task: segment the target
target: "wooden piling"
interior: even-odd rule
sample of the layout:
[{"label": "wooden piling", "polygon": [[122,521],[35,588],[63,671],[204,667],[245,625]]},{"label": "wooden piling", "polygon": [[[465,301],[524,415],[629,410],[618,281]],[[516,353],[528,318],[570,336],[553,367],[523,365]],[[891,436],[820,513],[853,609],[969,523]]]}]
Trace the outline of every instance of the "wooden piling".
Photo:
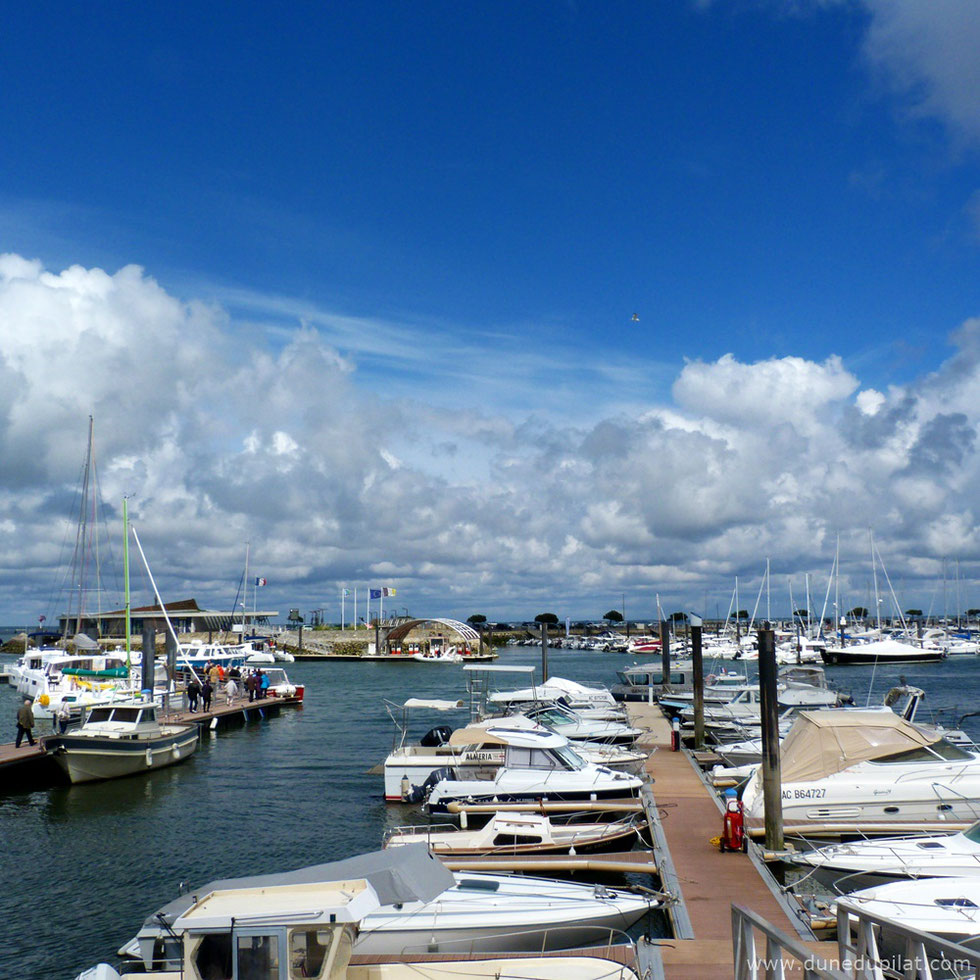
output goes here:
[{"label": "wooden piling", "polygon": [[759,668],[762,732],[762,766],[764,793],[765,823],[765,843],[768,850],[782,850],[784,846],[781,800],[781,772],[779,748],[779,714],[774,633],[766,621],[764,628],[758,631]]}]

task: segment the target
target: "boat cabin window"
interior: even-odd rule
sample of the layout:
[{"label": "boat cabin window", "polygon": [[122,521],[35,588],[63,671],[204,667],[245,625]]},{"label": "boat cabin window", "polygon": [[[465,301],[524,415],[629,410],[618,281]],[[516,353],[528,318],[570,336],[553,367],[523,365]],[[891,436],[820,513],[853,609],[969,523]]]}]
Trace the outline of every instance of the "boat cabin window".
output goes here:
[{"label": "boat cabin window", "polygon": [[529,768],[553,770],[563,768],[561,761],[554,756],[550,750],[518,747],[509,747],[507,754],[507,766],[514,768]]},{"label": "boat cabin window", "polygon": [[289,938],[289,957],[290,965],[289,976],[291,980],[303,978],[321,978],[331,935],[329,931],[311,929],[293,931]]},{"label": "boat cabin window", "polygon": [[89,712],[87,718],[89,722],[108,722],[112,713],[112,709],[102,707],[104,708],[92,708]]},{"label": "boat cabin window", "polygon": [[949,761],[965,761],[973,758],[972,754],[944,739],[941,739],[927,746],[923,746],[873,760],[877,763],[888,764],[918,762],[934,762],[938,759]]},{"label": "boat cabin window", "polygon": [[232,952],[232,937],[228,933],[207,935],[202,937],[193,956],[193,965],[197,976],[202,980],[232,980],[233,971]]},{"label": "boat cabin window", "polygon": [[279,980],[279,938],[275,935],[237,936],[237,980]]},{"label": "boat cabin window", "polygon": [[980,820],[963,831],[963,836],[974,843],[980,843]]},{"label": "boat cabin window", "polygon": [[138,721],[141,709],[133,707],[117,707],[112,710],[112,720],[118,722],[130,722],[134,723]]},{"label": "boat cabin window", "polygon": [[571,747],[566,745],[553,749],[553,753],[560,759],[569,770],[576,770],[585,767],[585,761]]},{"label": "boat cabin window", "polygon": [[542,834],[538,833],[527,832],[522,834],[504,833],[500,833],[495,836],[492,842],[493,846],[513,846],[523,844],[528,844],[541,843],[543,840]]}]

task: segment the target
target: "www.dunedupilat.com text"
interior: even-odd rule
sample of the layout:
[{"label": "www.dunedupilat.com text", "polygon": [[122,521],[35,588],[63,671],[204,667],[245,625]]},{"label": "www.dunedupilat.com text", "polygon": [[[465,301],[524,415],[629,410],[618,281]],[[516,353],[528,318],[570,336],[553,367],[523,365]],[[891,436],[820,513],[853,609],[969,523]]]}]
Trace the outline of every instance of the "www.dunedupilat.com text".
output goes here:
[{"label": "www.dunedupilat.com text", "polygon": [[[850,975],[863,976],[874,965],[901,976],[908,974],[911,969],[918,965],[917,961],[900,955],[879,957],[876,961],[861,956],[850,960],[843,967],[840,961],[815,956],[802,960],[789,959],[781,961],[777,958],[757,957],[750,960],[752,970],[762,976],[777,971],[781,962],[786,972],[790,974],[806,969],[812,970],[831,969]],[[941,971],[953,977],[976,977],[975,967],[969,961],[952,959],[942,954],[928,957],[929,968],[934,972]]]}]

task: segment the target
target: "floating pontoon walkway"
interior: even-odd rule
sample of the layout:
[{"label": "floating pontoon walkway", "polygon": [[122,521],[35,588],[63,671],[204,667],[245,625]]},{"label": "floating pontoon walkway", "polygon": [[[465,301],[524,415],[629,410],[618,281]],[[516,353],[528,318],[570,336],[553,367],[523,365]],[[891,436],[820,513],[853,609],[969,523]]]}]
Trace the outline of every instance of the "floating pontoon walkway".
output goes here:
[{"label": "floating pontoon walkway", "polygon": [[652,798],[648,793],[655,860],[660,870],[663,889],[676,899],[668,909],[676,937],[658,942],[663,976],[670,980],[709,980],[733,977],[732,903],[752,909],[789,936],[797,936],[818,955],[830,960],[837,956],[836,943],[816,943],[806,927],[794,920],[767,883],[765,867],[749,854],[722,852],[710,841],[721,833],[722,817],[720,805],[697,772],[688,753],[670,751],[670,726],[656,705],[628,703],[631,723],[650,732],[641,743],[652,751],[645,768],[655,779]]},{"label": "floating pontoon walkway", "polygon": [[[14,743],[0,744],[0,793],[45,788],[65,782],[63,773],[52,757],[53,751],[47,747],[47,740],[58,737],[52,733],[38,735],[35,727],[35,746],[30,746],[25,740],[18,749]],[[219,703],[214,703],[209,711],[192,713],[185,710],[158,711],[161,722],[183,724],[196,723],[202,727],[211,730],[236,724],[244,724],[278,714],[282,707],[302,706],[302,699],[294,697],[269,697],[251,702],[239,699],[227,704],[222,694]],[[177,696],[182,703],[183,696]]]}]

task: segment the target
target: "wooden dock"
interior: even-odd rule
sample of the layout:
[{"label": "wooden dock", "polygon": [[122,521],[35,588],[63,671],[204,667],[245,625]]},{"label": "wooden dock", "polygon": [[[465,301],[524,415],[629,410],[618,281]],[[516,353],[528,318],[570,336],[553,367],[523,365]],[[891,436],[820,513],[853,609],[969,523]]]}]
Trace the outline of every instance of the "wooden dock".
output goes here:
[{"label": "wooden dock", "polygon": [[[30,746],[25,739],[18,749],[13,742],[0,745],[0,793],[47,788],[65,782],[64,774],[52,757],[52,749],[47,744],[58,738],[56,734],[48,732],[44,734],[35,734],[35,746]],[[269,697],[251,702],[239,698],[228,705],[222,695],[208,712],[188,712],[183,706],[183,696],[178,696],[176,700],[180,705],[166,711],[159,711],[159,721],[171,724],[197,724],[203,728],[214,729],[237,724],[242,725],[277,714],[284,707],[302,706],[302,699],[294,697]]]},{"label": "wooden dock", "polygon": [[628,707],[632,725],[650,730],[641,743],[653,751],[645,767],[653,778],[653,822],[659,825],[655,833],[655,860],[661,870],[664,890],[674,892],[675,904],[671,912],[676,938],[658,942],[663,975],[668,980],[709,980],[733,977],[733,949],[730,906],[736,902],[757,912],[789,936],[797,936],[815,953],[828,959],[836,957],[836,943],[817,943],[799,921],[795,921],[775,895],[762,862],[743,853],[722,852],[710,842],[722,832],[722,812],[718,801],[703,781],[687,752],[670,750],[670,725],[655,706],[631,702]]}]

